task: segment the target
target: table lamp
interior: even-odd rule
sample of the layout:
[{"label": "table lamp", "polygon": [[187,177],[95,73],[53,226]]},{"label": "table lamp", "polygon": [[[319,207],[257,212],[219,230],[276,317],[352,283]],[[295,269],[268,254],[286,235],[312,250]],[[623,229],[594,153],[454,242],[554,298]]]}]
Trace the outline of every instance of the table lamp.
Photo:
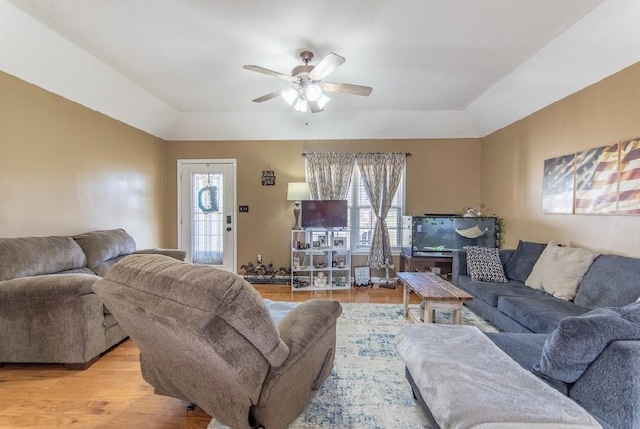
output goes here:
[{"label": "table lamp", "polygon": [[288,184],[287,197],[287,201],[294,201],[294,208],[295,224],[292,230],[301,230],[302,228],[300,224],[301,200],[306,200],[310,199],[310,192],[308,183],[304,182],[293,182]]}]

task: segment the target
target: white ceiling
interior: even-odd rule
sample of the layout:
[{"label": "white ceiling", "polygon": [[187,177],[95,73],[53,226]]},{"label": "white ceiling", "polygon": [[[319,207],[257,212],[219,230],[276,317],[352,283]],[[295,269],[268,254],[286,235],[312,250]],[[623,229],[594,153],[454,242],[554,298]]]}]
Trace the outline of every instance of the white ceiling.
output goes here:
[{"label": "white ceiling", "polygon": [[[640,0],[330,0],[316,1],[268,0],[0,0],[0,69],[164,139],[180,140],[482,137],[640,60]],[[324,80],[373,86],[371,97],[333,93],[324,113],[296,113],[280,98],[257,104],[250,100],[280,88],[287,82],[242,69],[248,63],[285,73],[300,64],[299,51],[310,50],[315,53],[314,65],[330,51],[344,56],[347,61]]]}]

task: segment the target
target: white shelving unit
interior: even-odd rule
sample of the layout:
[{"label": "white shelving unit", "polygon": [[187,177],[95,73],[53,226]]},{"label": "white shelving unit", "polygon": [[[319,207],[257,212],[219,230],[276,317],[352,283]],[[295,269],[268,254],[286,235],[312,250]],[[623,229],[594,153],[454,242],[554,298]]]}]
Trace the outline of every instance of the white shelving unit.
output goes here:
[{"label": "white shelving unit", "polygon": [[349,230],[342,229],[316,228],[291,231],[291,286],[293,291],[312,290],[345,290],[351,288],[351,256],[349,242]]}]

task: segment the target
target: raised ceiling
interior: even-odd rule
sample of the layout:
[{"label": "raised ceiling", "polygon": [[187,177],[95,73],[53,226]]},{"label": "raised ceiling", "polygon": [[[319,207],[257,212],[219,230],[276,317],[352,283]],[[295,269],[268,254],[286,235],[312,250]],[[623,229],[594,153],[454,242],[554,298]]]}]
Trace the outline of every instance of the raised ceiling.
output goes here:
[{"label": "raised ceiling", "polygon": [[[312,2],[285,0],[256,1],[200,0],[0,0],[0,69],[164,139],[179,140],[413,138],[482,137],[640,60],[640,2],[636,0],[377,0],[361,1],[327,0]],[[336,52],[348,60],[326,79],[374,87],[371,97],[334,94],[324,113],[296,113],[280,98],[257,104],[250,100],[283,87],[284,81],[244,70],[242,66],[249,63],[285,73],[300,64],[299,51],[312,50],[318,61],[329,52]]]}]

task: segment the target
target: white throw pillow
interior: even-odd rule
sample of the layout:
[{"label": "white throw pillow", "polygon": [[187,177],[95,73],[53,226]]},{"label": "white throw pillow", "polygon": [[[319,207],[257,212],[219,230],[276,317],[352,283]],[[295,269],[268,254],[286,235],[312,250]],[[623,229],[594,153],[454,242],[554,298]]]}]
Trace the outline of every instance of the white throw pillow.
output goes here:
[{"label": "white throw pillow", "polygon": [[566,300],[572,300],[577,292],[579,285],[597,254],[587,250],[578,248],[560,246],[551,240],[534,266],[529,277],[525,280],[525,285],[535,289],[541,289],[556,297]]},{"label": "white throw pillow", "polygon": [[534,265],[529,275],[525,281],[525,285],[526,285],[534,289],[543,290],[543,277],[544,273],[548,266],[552,263],[550,253],[551,255],[551,246],[558,246],[554,241],[550,241],[540,255],[538,259]]}]

